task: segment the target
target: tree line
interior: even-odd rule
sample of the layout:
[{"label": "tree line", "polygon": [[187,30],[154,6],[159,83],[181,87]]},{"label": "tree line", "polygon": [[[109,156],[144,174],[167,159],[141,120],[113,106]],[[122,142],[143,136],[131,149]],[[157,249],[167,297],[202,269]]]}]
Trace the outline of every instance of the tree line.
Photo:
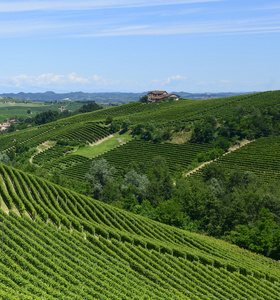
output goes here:
[{"label": "tree line", "polygon": [[245,172],[237,169],[229,173],[218,164],[210,164],[203,168],[201,177],[192,177],[187,180],[183,177],[175,183],[169,171],[167,163],[163,157],[153,157],[148,170],[144,175],[141,171],[141,167],[136,163],[131,165],[121,178],[114,177],[115,169],[103,159],[94,161],[84,179],[89,183],[88,191],[93,197],[110,204],[173,226],[223,239],[240,246],[275,259],[280,259],[280,193],[277,182],[266,183],[249,171]]}]

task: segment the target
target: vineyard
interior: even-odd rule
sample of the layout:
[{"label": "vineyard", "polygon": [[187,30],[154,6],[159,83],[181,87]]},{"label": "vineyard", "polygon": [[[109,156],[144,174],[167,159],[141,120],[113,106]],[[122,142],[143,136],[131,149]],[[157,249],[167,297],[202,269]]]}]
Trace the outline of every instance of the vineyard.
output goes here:
[{"label": "vineyard", "polygon": [[266,108],[273,107],[277,109],[280,105],[280,91],[266,92],[232,97],[207,100],[193,100],[181,99],[180,101],[166,102],[158,104],[154,103],[148,105],[137,102],[133,102],[119,106],[82,114],[53,122],[49,124],[30,128],[8,134],[4,134],[0,136],[0,151],[14,147],[16,143],[25,144],[30,147],[34,147],[48,140],[56,140],[60,138],[65,138],[71,140],[77,140],[83,142],[93,142],[106,136],[109,134],[106,128],[101,125],[109,116],[115,119],[129,119],[132,124],[144,123],[153,120],[157,123],[189,122],[209,116],[218,117],[233,116],[238,113],[238,107],[242,107],[245,110],[253,107],[258,108]]},{"label": "vineyard", "polygon": [[259,255],[254,254],[222,241],[174,228],[110,206],[23,172],[0,164],[0,196],[1,204],[0,219],[4,229],[3,250],[1,254],[0,297],[6,299],[147,299],[279,299],[280,291],[280,267],[279,263]]},{"label": "vineyard", "polygon": [[83,123],[77,124],[66,124],[68,123],[59,124],[59,126],[53,122],[52,125],[44,125],[20,131],[21,132],[14,132],[10,134],[5,134],[2,136],[0,136],[0,151],[1,151],[13,148],[17,145],[25,145],[31,148],[35,147],[48,140],[52,140],[55,141],[61,139],[72,141],[77,141],[81,143],[92,143],[109,135],[109,131],[105,128],[96,123],[92,122]]},{"label": "vineyard", "polygon": [[[113,166],[118,170],[118,174],[122,174],[133,162],[143,165],[148,166],[151,159],[157,156],[161,156],[165,158],[171,173],[178,171],[187,169],[189,166],[199,153],[206,152],[211,149],[210,145],[194,144],[190,143],[186,144],[180,144],[164,143],[160,144],[141,140],[132,140],[132,141],[96,157],[94,159],[104,158]],[[74,160],[78,163],[63,169],[62,174],[69,176],[78,180],[82,180],[87,172],[90,166],[92,160],[79,156]],[[70,166],[70,160],[73,163],[75,155],[69,155],[67,160]],[[58,159],[57,164],[58,165],[62,162]]]},{"label": "vineyard", "polygon": [[[222,157],[213,163],[220,165],[225,169],[227,173],[237,168],[243,171],[249,171],[264,179],[265,181],[278,180],[280,179],[280,137],[264,137],[256,140],[245,146]],[[194,174],[198,177],[201,172],[201,170]]]},{"label": "vineyard", "polygon": [[159,123],[176,122],[180,121],[187,122],[200,119],[210,115],[215,117],[224,116],[234,116],[237,112],[238,107],[242,106],[245,110],[253,107],[258,108],[279,107],[280,103],[280,91],[274,91],[272,92],[265,92],[239,96],[206,100],[194,100],[182,99],[179,101],[145,104],[138,102],[133,102],[116,107],[101,110],[71,117],[64,120],[57,121],[57,124],[67,122],[72,123],[76,123],[88,121],[104,121],[109,116],[118,119],[122,119],[129,118],[133,124],[153,120]]}]

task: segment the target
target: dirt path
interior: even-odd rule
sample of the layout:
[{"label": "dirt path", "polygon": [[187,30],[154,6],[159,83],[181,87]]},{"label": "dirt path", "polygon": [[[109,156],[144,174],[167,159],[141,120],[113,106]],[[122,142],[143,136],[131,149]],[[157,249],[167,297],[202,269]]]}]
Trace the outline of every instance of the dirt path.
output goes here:
[{"label": "dirt path", "polygon": [[[50,140],[49,142],[49,140],[41,144],[36,147],[37,151],[29,160],[30,163],[32,163],[34,156],[35,156],[41,152],[48,149],[52,147],[54,145],[49,145]],[[46,148],[43,150],[39,147],[41,146],[45,146]]]},{"label": "dirt path", "polygon": [[[229,148],[228,152],[224,153],[223,156],[224,156],[244,146],[254,141],[255,140],[245,140],[239,143],[239,144],[234,146],[230,148]],[[188,176],[194,173],[205,166],[206,165],[213,162],[214,161],[218,160],[216,159],[209,161],[203,163],[194,169],[186,173],[184,176]]]},{"label": "dirt path", "polygon": [[0,198],[1,202],[1,206],[0,209],[5,212],[5,213],[9,215],[9,209],[6,204],[2,198]]},{"label": "dirt path", "polygon": [[98,142],[90,143],[89,144],[90,146],[94,146],[98,145],[107,140],[115,136],[111,134],[111,135],[108,136],[102,139],[97,141]]}]

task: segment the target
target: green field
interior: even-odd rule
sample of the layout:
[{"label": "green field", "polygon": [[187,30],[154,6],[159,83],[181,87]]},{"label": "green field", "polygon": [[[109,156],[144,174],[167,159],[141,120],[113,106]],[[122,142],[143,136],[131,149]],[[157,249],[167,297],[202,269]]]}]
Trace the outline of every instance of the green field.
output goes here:
[{"label": "green field", "polygon": [[118,133],[105,137],[104,139],[90,145],[87,145],[83,147],[76,150],[73,154],[83,156],[87,158],[92,158],[96,156],[100,155],[117,147],[132,140],[132,136],[127,132],[123,134]]},{"label": "green field", "polygon": [[[8,119],[20,118],[20,117],[25,119],[38,113],[44,112],[49,110],[53,110],[61,113],[60,107],[63,106],[70,111],[74,111],[82,106],[82,104],[74,101],[68,102],[58,102],[56,103],[46,102],[26,101],[22,100],[12,99],[2,98],[4,99],[0,99],[0,122],[4,122]],[[26,113],[29,109],[31,113]],[[12,103],[4,103],[7,101]]]}]

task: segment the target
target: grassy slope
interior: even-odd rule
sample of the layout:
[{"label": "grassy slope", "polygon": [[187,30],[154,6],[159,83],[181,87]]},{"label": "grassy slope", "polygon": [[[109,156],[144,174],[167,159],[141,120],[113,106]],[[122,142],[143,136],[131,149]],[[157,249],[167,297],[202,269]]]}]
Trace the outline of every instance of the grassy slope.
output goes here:
[{"label": "grassy slope", "polygon": [[96,156],[100,155],[117,147],[132,140],[132,137],[128,132],[123,134],[115,133],[114,135],[110,136],[104,138],[101,143],[91,144],[93,145],[87,145],[84,147],[78,149],[77,151],[73,152],[73,155],[78,155],[83,156],[87,158],[92,158]]},{"label": "grassy slope", "polygon": [[5,222],[4,250],[0,257],[1,272],[0,277],[0,298],[7,299],[90,299],[96,298],[101,299],[207,299],[211,298],[234,299],[279,299],[280,291],[280,268],[279,263],[215,239],[184,231],[143,218],[80,195],[9,167],[0,165],[0,198],[10,209],[15,205],[24,215],[24,206],[34,220],[27,217],[21,218],[12,213],[8,215],[0,210],[0,220]]}]

